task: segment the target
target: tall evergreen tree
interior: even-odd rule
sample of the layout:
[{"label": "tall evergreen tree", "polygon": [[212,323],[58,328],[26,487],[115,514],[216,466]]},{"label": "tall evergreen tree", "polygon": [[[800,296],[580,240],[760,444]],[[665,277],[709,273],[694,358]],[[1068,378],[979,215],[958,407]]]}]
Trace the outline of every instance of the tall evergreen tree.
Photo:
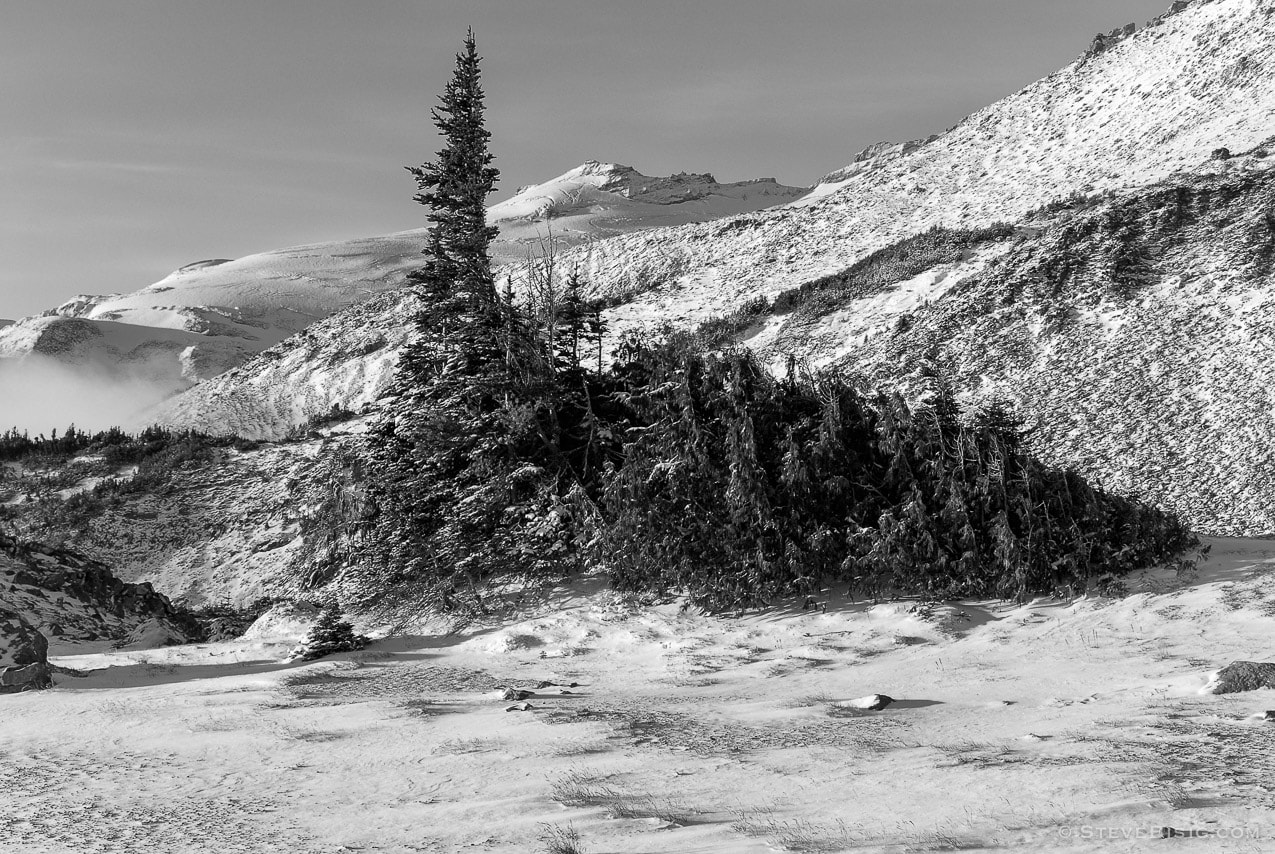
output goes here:
[{"label": "tall evergreen tree", "polygon": [[435,161],[409,169],[419,185],[415,200],[429,208],[430,230],[421,267],[408,276],[422,303],[415,320],[417,335],[404,351],[380,421],[370,433],[370,492],[375,508],[365,562],[376,574],[379,587],[444,609],[470,604],[482,580],[513,547],[509,522],[517,479],[507,476],[537,436],[534,407],[520,405],[520,394],[536,349],[498,294],[490,264],[489,245],[497,230],[486,223],[486,200],[498,176],[488,145],[479,57],[471,30],[456,60],[454,73],[431,116],[445,142]]},{"label": "tall evergreen tree", "polygon": [[[433,162],[408,168],[419,186],[415,201],[429,208],[430,229],[423,265],[408,276],[424,303],[415,320],[420,336],[406,348],[399,370],[399,386],[420,390],[439,378],[469,383],[468,398],[493,392],[491,370],[505,366],[501,343],[504,316],[491,269],[489,246],[498,229],[486,223],[486,201],[498,177],[488,145],[490,134],[484,123],[484,95],[473,30],[468,31],[463,51],[457,55],[453,76],[432,113],[433,121],[446,143]],[[472,379],[488,379],[488,384],[472,385]]]}]

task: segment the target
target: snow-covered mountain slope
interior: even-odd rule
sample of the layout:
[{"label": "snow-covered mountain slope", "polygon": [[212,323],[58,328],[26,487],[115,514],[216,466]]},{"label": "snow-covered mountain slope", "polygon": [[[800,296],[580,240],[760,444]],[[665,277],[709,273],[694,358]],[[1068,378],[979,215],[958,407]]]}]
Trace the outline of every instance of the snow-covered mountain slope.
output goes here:
[{"label": "snow-covered mountain slope", "polygon": [[994,398],[1013,403],[1026,420],[1035,452],[1109,487],[1171,508],[1208,534],[1275,535],[1275,155],[1217,161],[1204,174],[1182,175],[1150,187],[1078,201],[1034,215],[1016,228],[951,236],[931,233],[901,246],[846,274],[783,296],[770,307],[739,315],[732,338],[757,350],[779,367],[792,355],[816,366],[834,366],[862,376],[870,386],[904,386],[919,394],[935,369],[943,371],[974,404]]},{"label": "snow-covered mountain slope", "polygon": [[[418,265],[426,231],[418,229],[384,236],[306,245],[255,254],[235,260],[213,259],[188,264],[153,284],[131,294],[81,295],[40,316],[0,324],[0,360],[41,359],[86,370],[101,378],[123,378],[152,384],[157,395],[175,392],[222,373],[332,314],[402,285],[408,271]],[[770,178],[720,185],[710,175],[681,174],[661,179],[645,176],[630,167],[591,161],[550,181],[522,189],[514,198],[491,207],[490,219],[501,231],[492,248],[496,263],[522,262],[551,237],[556,248],[646,228],[702,221],[787,202],[804,195],[809,189],[781,186]]]},{"label": "snow-covered mountain slope", "polygon": [[378,294],[365,302],[331,316],[240,365],[144,412],[143,422],[194,428],[211,434],[232,434],[254,439],[276,439],[286,435],[293,426],[329,412],[334,405],[358,412],[377,399],[393,376],[400,351],[414,331],[410,319],[420,306],[414,294],[405,289]]},{"label": "snow-covered mountain slope", "polygon": [[[623,235],[565,252],[559,270],[578,262],[590,271],[591,286],[613,306],[608,315],[615,331],[668,322],[688,327],[726,313],[758,297],[768,297],[843,270],[873,251],[936,225],[971,226],[1021,219],[1028,211],[1060,198],[1120,186],[1139,186],[1209,162],[1215,149],[1248,150],[1275,134],[1275,6],[1267,0],[1202,0],[1131,35],[1115,34],[1062,70],[973,115],[939,137],[913,143],[869,147],[850,167],[822,182],[816,193],[786,206],[684,226]],[[283,400],[283,372],[260,360],[196,394],[200,402],[175,401],[170,420],[199,417],[197,423],[261,435],[279,435],[291,425],[282,420],[263,425],[259,412],[288,412],[275,402],[248,417],[215,408],[214,400],[240,400],[264,393]],[[359,326],[406,337],[405,318],[388,313],[382,318],[334,319],[334,325],[355,336]],[[509,214],[534,215],[538,198],[559,198],[549,191],[526,190],[505,205]],[[323,382],[322,371],[309,371],[300,384],[307,389]],[[316,403],[297,415],[318,414],[329,402],[304,391]],[[562,177],[604,181],[585,167]],[[356,376],[361,370],[347,367],[339,372]]]},{"label": "snow-covered mountain slope", "polygon": [[[1275,155],[1230,158],[1146,188],[1073,200],[1035,213],[1015,227],[924,234],[868,259],[848,272],[799,287],[724,324],[732,339],[755,349],[778,370],[791,355],[814,366],[847,369],[876,386],[914,386],[915,377],[937,365],[973,403],[999,397],[1013,402],[1027,419],[1035,452],[1116,490],[1141,496],[1178,512],[1205,533],[1275,535],[1275,263],[1275,159]],[[266,437],[280,435],[285,425],[338,404],[359,408],[390,378],[395,351],[409,336],[410,304],[383,296],[356,311],[333,316],[314,330],[183,396],[163,409],[164,421],[213,431],[230,429]]]},{"label": "snow-covered mountain slope", "polygon": [[227,370],[326,317],[376,294],[401,286],[406,273],[418,260],[421,243],[419,232],[304,246],[262,253],[231,261],[205,261],[185,266],[156,283],[131,294],[78,297],[41,316],[25,318],[0,330],[0,360],[9,359],[9,372],[24,370],[24,362],[35,361],[46,367],[72,367],[100,378],[147,385],[150,391],[138,408]]},{"label": "snow-covered mountain slope", "polygon": [[40,316],[26,319],[7,328],[0,338],[0,358],[19,362],[44,358],[68,366],[82,368],[104,377],[123,376],[175,387],[215,375],[242,361],[262,347],[235,335],[203,334],[185,329],[55,316]]},{"label": "snow-covered mountain slope", "polygon": [[1105,40],[1101,50],[1090,50],[1067,67],[970,116],[942,135],[899,156],[868,159],[871,168],[853,169],[844,181],[824,183],[816,193],[783,207],[702,224],[625,235],[594,246],[588,256],[563,260],[582,264],[600,295],[629,304],[616,314],[619,321],[636,324],[658,320],[692,323],[721,314],[741,303],[843,269],[870,252],[936,225],[969,226],[1017,220],[1030,210],[1065,196],[1150,183],[1209,159],[1213,150],[1248,151],[1275,134],[1275,5],[1268,0],[1198,0],[1181,11],[1127,37]]}]

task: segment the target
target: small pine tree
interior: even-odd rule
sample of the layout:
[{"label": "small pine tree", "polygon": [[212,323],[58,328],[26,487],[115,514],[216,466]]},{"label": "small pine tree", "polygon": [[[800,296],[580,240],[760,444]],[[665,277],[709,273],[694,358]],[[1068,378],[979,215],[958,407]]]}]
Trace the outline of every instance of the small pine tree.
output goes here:
[{"label": "small pine tree", "polygon": [[303,661],[315,660],[335,653],[355,651],[365,648],[370,641],[368,637],[355,633],[351,624],[341,619],[341,611],[335,606],[329,606],[322,611],[319,618],[309,631],[306,638],[293,654],[294,658]]}]

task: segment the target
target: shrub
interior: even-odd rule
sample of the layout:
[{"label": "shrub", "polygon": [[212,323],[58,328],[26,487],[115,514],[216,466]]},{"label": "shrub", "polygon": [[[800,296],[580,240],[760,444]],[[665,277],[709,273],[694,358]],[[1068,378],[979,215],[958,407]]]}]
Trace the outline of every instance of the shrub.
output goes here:
[{"label": "shrub", "polygon": [[620,590],[684,593],[693,604],[712,610],[766,605],[779,597],[814,594],[828,585],[844,585],[858,595],[987,596],[1021,599],[1114,576],[1173,557],[1195,541],[1175,516],[1095,488],[1073,473],[1048,468],[1023,453],[1018,423],[998,408],[961,421],[950,389],[936,376],[928,403],[911,407],[898,395],[866,398],[842,380],[832,376],[773,378],[746,352],[703,355],[668,347],[651,351],[630,371],[638,380],[627,396],[634,408],[623,459],[604,479],[598,506],[583,537]]},{"label": "shrub", "polygon": [[293,653],[292,658],[303,661],[315,660],[333,654],[361,650],[371,641],[368,637],[355,633],[351,624],[341,619],[340,609],[334,605],[325,608],[303,642]]}]

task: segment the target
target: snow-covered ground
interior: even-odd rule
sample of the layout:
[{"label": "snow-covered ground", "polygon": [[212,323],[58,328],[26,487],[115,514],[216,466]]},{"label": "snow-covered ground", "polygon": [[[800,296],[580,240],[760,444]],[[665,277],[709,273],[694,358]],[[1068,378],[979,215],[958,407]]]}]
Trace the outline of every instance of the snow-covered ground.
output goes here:
[{"label": "snow-covered ground", "polygon": [[[1143,577],[1127,599],[940,604],[828,602],[826,611],[786,610],[718,619],[680,612],[676,604],[639,606],[592,584],[581,584],[510,620],[449,636],[416,635],[383,640],[364,652],[304,665],[284,663],[290,638],[127,652],[58,649],[61,666],[99,669],[82,678],[60,677],[57,689],[3,698],[0,849],[17,852],[130,852],[547,851],[546,835],[576,832],[583,852],[692,852],[992,850],[1267,851],[1275,844],[1275,724],[1257,717],[1275,706],[1275,691],[1201,696],[1209,672],[1235,659],[1275,658],[1275,541],[1216,540],[1197,578]],[[863,711],[848,702],[877,692],[896,700],[881,712]],[[525,712],[500,696],[509,687],[531,691]]]}]

